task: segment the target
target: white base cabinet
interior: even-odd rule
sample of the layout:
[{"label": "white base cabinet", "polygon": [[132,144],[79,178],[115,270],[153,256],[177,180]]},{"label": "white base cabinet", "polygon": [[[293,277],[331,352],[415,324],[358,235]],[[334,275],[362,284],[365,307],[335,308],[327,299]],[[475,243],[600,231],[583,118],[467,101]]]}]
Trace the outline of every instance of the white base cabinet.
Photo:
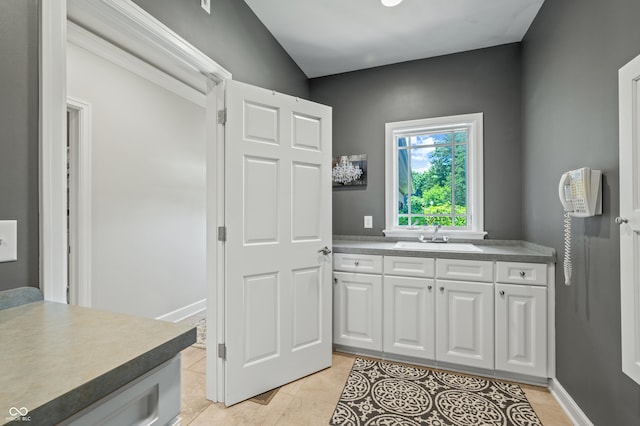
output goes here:
[{"label": "white base cabinet", "polygon": [[495,320],[496,326],[496,370],[511,372],[542,377],[547,376],[547,288],[538,286],[503,284],[496,284],[496,316]]},{"label": "white base cabinet", "polygon": [[552,306],[553,288],[553,265],[517,262],[347,254],[334,254],[334,344],[355,349],[363,349],[384,354],[403,356],[485,370],[492,370],[537,378],[546,378],[553,374],[555,364],[547,351],[553,351],[553,322],[548,322]]},{"label": "white base cabinet", "polygon": [[334,272],[334,330],[333,343],[358,348],[381,351],[383,347],[382,342],[382,276],[369,274]]},{"label": "white base cabinet", "polygon": [[435,355],[435,338],[434,279],[391,276],[384,276],[384,321],[383,338],[384,344],[383,348],[385,352],[422,358],[433,359]]},{"label": "white base cabinet", "polygon": [[487,369],[494,369],[494,353],[493,284],[489,283],[437,280],[438,290],[436,298],[436,360],[446,362]]}]

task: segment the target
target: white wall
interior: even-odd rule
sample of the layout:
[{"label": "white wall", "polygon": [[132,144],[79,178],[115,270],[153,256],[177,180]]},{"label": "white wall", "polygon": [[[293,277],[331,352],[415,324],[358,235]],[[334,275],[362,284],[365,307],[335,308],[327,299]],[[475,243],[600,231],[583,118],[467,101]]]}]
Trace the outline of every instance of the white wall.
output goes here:
[{"label": "white wall", "polygon": [[159,317],[205,299],[206,177],[205,109],[139,76],[70,43],[68,47],[68,95],[92,104],[92,307],[148,317]]}]

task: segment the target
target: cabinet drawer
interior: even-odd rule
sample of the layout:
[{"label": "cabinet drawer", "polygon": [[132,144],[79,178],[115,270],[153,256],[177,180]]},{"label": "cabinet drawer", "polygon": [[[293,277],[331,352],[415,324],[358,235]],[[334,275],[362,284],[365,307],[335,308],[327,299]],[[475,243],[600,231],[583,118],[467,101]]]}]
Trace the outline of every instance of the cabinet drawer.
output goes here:
[{"label": "cabinet drawer", "polygon": [[376,255],[349,254],[345,253],[336,253],[333,257],[333,270],[339,271],[369,273],[382,274],[382,256]]},{"label": "cabinet drawer", "polygon": [[504,262],[497,262],[496,266],[497,282],[536,285],[547,285],[547,264]]},{"label": "cabinet drawer", "polygon": [[456,259],[438,259],[436,263],[436,274],[437,278],[452,280],[472,281],[489,282],[493,282],[493,262],[489,261],[460,260]]},{"label": "cabinet drawer", "polygon": [[413,277],[434,277],[435,267],[435,260],[431,258],[401,257],[391,256],[384,256],[384,274],[387,275],[406,276]]}]

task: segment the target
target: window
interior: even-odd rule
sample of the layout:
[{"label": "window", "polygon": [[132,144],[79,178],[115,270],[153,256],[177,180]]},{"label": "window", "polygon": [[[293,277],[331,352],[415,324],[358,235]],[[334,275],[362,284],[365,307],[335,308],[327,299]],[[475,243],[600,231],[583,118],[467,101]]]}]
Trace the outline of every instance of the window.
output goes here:
[{"label": "window", "polygon": [[386,123],[386,236],[399,236],[429,233],[438,224],[450,235],[467,238],[483,238],[485,234],[483,227],[483,182],[482,155],[483,113]]}]

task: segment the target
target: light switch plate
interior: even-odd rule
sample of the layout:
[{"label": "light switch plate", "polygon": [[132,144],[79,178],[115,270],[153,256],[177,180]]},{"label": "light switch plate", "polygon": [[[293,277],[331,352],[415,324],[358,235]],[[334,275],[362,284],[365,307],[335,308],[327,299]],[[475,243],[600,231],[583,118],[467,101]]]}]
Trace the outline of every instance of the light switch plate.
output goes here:
[{"label": "light switch plate", "polygon": [[17,260],[17,220],[4,220],[0,222],[0,262],[8,262]]},{"label": "light switch plate", "polygon": [[372,228],[372,216],[364,216],[364,228]]},{"label": "light switch plate", "polygon": [[211,10],[211,0],[201,0],[201,7],[209,14],[211,13],[210,8]]}]

